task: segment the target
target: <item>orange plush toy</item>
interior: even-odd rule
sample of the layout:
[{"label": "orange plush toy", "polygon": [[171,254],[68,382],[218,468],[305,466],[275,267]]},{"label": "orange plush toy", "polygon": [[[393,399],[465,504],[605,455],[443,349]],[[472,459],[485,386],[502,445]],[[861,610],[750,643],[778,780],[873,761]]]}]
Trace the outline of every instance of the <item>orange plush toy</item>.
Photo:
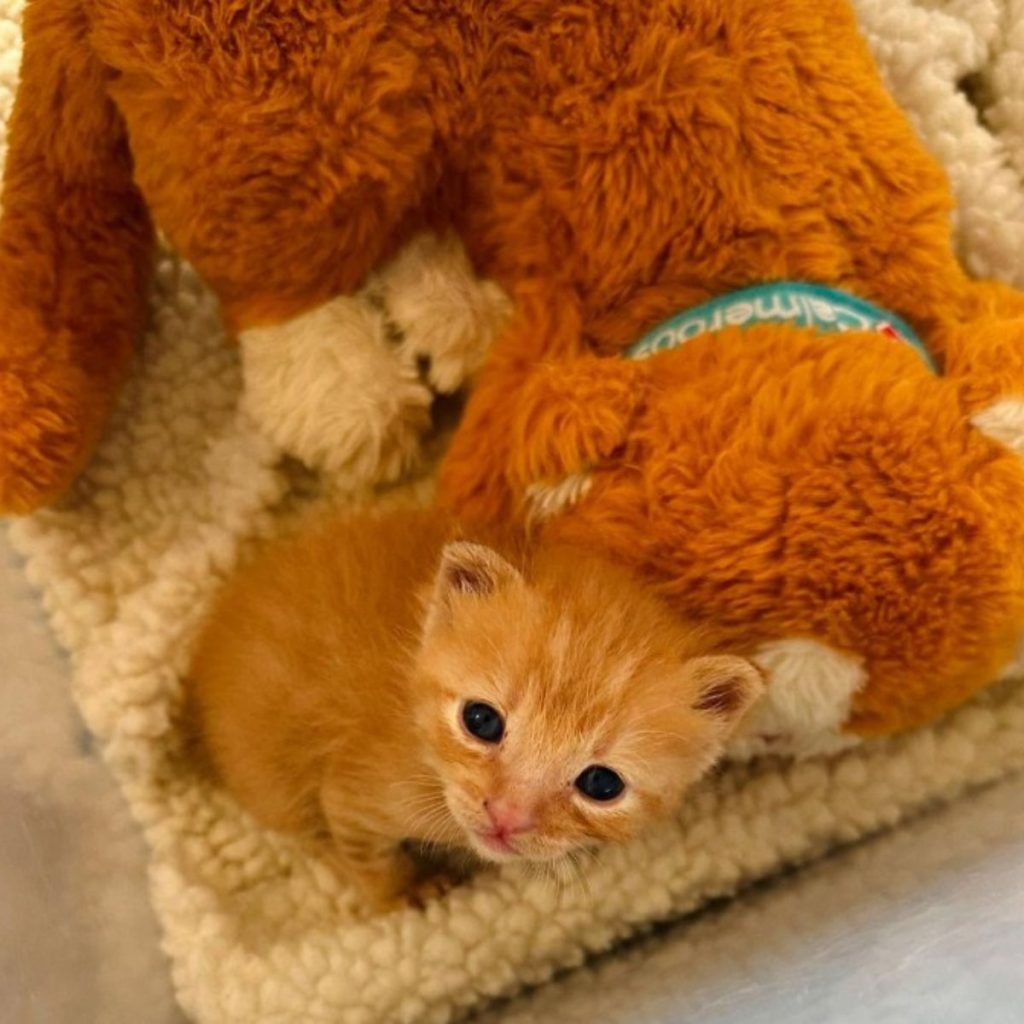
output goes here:
[{"label": "orange plush toy", "polygon": [[[748,720],[741,751],[811,752],[925,723],[1016,668],[1024,615],[1024,296],[1000,285],[969,280],[952,254],[947,181],[885,92],[845,2],[657,4],[618,16],[575,8],[543,42],[510,41],[524,70],[519,115],[499,122],[491,143],[519,138],[478,193],[501,202],[473,220],[466,237],[480,264],[514,289],[517,317],[492,351],[442,472],[442,496],[466,518],[483,521],[523,517],[553,536],[597,546],[647,573],[683,613],[725,621],[755,640],[771,681],[769,697]],[[798,282],[740,293],[758,282]]]},{"label": "orange plush toy", "polygon": [[[881,85],[846,0],[671,0],[579,3],[566,0],[266,0],[28,0],[22,85],[13,116],[0,231],[0,508],[25,511],[63,491],[98,438],[141,322],[155,223],[219,294],[229,328],[241,338],[251,409],[272,436],[312,464],[358,466],[362,477],[394,476],[408,462],[409,436],[423,420],[423,396],[408,368],[429,360],[439,391],[470,373],[497,320],[474,310],[453,345],[435,328],[397,363],[380,344],[379,321],[348,298],[423,228],[461,235],[477,271],[503,284],[517,311],[491,353],[441,477],[445,499],[472,520],[529,518],[544,529],[601,547],[642,568],[687,612],[718,617],[757,637],[774,685],[747,738],[754,748],[808,747],[924,722],[992,680],[1012,661],[1024,619],[1024,431],[1024,298],[1006,287],[969,280],[951,253],[948,186]],[[479,297],[452,287],[434,327]],[[644,344],[651,359],[622,358],[647,330],[683,314]],[[761,282],[794,282],[789,288],[728,297]],[[467,277],[447,240],[433,252]],[[406,312],[400,331],[415,339],[422,319]]]}]

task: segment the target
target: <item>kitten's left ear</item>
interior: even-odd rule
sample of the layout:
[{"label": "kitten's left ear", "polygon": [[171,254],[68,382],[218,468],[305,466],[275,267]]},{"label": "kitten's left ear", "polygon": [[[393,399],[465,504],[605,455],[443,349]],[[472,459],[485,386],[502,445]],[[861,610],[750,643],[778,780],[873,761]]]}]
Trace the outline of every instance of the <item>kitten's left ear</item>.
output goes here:
[{"label": "kitten's left ear", "polygon": [[432,595],[428,607],[425,629],[426,633],[451,619],[453,603],[461,597],[485,597],[506,586],[522,581],[523,577],[513,565],[491,548],[475,543],[459,541],[450,543],[443,549]]},{"label": "kitten's left ear", "polygon": [[765,693],[765,683],[762,673],[753,663],[742,657],[730,656],[706,656],[689,660],[685,666],[692,695],[692,706],[694,710],[710,717],[722,726],[725,734],[729,733],[755,701]]}]

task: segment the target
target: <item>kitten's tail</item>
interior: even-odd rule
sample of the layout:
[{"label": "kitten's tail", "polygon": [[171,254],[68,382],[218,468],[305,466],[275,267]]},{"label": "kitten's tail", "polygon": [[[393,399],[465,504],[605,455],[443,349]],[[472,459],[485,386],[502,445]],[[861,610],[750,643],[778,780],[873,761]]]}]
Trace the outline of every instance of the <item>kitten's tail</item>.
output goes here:
[{"label": "kitten's tail", "polygon": [[62,493],[84,463],[101,432],[144,320],[146,287],[152,262],[153,232],[145,205],[135,185],[125,127],[106,90],[110,73],[91,50],[81,0],[36,0],[27,4],[23,22],[24,48],[20,83],[10,122],[0,229],[0,512],[24,513]]}]

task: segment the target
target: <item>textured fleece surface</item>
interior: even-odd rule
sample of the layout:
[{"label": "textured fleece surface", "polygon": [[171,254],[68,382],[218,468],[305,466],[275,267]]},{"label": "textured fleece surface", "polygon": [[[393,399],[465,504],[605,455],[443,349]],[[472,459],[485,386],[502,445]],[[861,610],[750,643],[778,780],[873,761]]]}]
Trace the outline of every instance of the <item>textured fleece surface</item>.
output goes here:
[{"label": "textured fleece surface", "polygon": [[[309,493],[308,480],[279,466],[278,454],[236,410],[240,380],[235,351],[223,343],[213,301],[187,267],[164,255],[154,285],[152,323],[110,430],[92,466],[63,506],[18,523],[11,531],[59,637],[72,656],[76,699],[145,832],[152,850],[151,883],[179,998],[187,1013],[203,1022],[340,1021],[348,1024],[451,1020],[484,1002],[549,978],[657,920],[678,916],[791,864],[799,863],[1024,766],[1024,688],[1013,683],[998,687],[933,728],[824,760],[792,764],[768,761],[730,769],[699,788],[680,816],[627,847],[606,850],[583,886],[561,889],[511,870],[484,876],[427,909],[368,920],[323,867],[302,857],[290,841],[260,832],[226,798],[195,779],[180,758],[172,719],[190,643],[201,610],[247,538],[269,534]],[[969,0],[920,3],[861,0],[861,14],[896,94],[952,175],[958,199],[960,245],[970,268],[1024,283],[1024,81],[1024,2]],[[0,0],[0,113],[8,112],[17,66],[19,0]],[[967,74],[989,103],[982,123],[955,85]],[[424,497],[427,483],[406,489],[413,499]]]}]

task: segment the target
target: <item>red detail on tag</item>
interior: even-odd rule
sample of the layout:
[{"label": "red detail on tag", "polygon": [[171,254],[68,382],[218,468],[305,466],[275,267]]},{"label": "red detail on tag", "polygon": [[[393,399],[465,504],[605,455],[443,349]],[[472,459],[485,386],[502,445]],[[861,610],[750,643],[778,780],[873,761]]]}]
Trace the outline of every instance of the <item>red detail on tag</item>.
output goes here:
[{"label": "red detail on tag", "polygon": [[882,321],[878,324],[876,328],[877,331],[895,340],[903,341],[907,341],[890,323]]}]

